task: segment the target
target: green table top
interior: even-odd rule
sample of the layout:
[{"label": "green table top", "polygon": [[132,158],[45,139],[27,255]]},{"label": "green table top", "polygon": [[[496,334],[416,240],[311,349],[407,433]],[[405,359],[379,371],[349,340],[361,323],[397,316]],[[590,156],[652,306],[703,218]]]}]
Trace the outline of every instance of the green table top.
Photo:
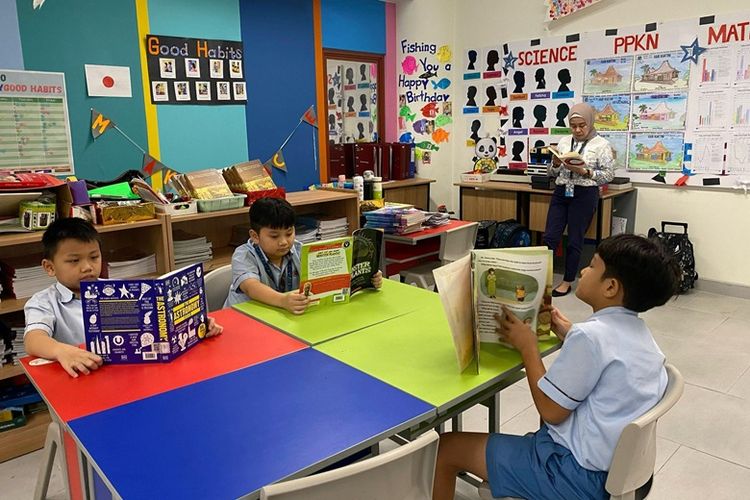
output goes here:
[{"label": "green table top", "polygon": [[[440,413],[466,400],[521,368],[521,357],[517,351],[495,344],[483,343],[480,352],[480,373],[476,375],[472,365],[462,374],[459,370],[450,330],[438,297],[435,293],[432,304],[419,310],[319,345],[316,349],[437,407]],[[554,338],[540,343],[540,352],[553,352],[560,342]]]},{"label": "green table top", "polygon": [[317,306],[310,307],[303,315],[293,315],[285,310],[269,306],[256,302],[248,302],[235,305],[236,309],[311,345],[315,345],[364,328],[370,327],[425,307],[431,306],[438,297],[434,292],[403,284],[392,280],[384,279],[382,290],[364,290],[354,295],[348,304]]}]

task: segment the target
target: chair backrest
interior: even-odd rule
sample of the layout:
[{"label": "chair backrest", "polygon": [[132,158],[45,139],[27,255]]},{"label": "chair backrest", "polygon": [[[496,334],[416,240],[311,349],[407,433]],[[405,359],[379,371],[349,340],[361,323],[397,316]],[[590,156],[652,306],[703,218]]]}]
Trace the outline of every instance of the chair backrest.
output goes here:
[{"label": "chair backrest", "polygon": [[206,274],[204,280],[207,303],[208,310],[211,311],[222,309],[227,297],[232,278],[232,272],[231,265],[228,264],[220,267]]},{"label": "chair backrest", "polygon": [[475,223],[464,225],[448,231],[441,233],[441,244],[439,256],[442,265],[448,264],[457,260],[465,256],[474,248],[479,224]]},{"label": "chair backrest", "polygon": [[662,398],[654,407],[625,427],[621,434],[614,453],[605,487],[610,494],[615,497],[634,491],[648,482],[654,472],[656,452],[656,427],[658,419],[668,411],[681,397],[684,387],[683,375],[672,365],[666,362],[665,366],[668,376],[668,385]]},{"label": "chair backrest", "polygon": [[266,486],[261,491],[260,500],[313,500],[346,499],[388,500],[398,499],[409,500],[423,500],[432,498],[432,492],[439,437],[435,431],[430,431],[412,442],[377,456],[344,467],[302,478]]}]

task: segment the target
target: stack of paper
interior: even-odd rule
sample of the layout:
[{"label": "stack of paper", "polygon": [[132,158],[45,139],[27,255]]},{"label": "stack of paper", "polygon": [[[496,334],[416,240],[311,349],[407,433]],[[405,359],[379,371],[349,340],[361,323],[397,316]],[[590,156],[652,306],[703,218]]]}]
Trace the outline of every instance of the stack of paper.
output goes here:
[{"label": "stack of paper", "polygon": [[11,296],[17,298],[26,298],[30,297],[35,293],[46,288],[55,283],[55,278],[48,276],[41,266],[42,255],[36,255],[8,258],[0,262],[0,267],[2,270],[2,277],[3,289]]},{"label": "stack of paper", "polygon": [[12,351],[11,355],[13,364],[17,365],[20,364],[20,358],[27,355],[24,344],[24,327],[13,327],[12,330],[15,335],[12,339],[11,346],[12,344]]},{"label": "stack of paper", "polygon": [[106,258],[107,266],[107,277],[111,279],[122,279],[146,276],[157,272],[155,254],[146,255],[141,252],[131,249],[122,249],[115,252],[110,252]]},{"label": "stack of paper", "polygon": [[295,228],[296,235],[296,239],[302,243],[308,243],[313,242],[318,240],[318,226],[309,226],[305,224],[297,224]]},{"label": "stack of paper", "polygon": [[425,213],[420,210],[412,208],[408,209],[394,208],[386,207],[381,209],[364,213],[366,220],[365,227],[379,229],[383,229],[385,233],[394,234],[406,234],[421,230],[422,224],[426,218]]},{"label": "stack of paper", "polygon": [[426,218],[423,225],[427,227],[437,227],[442,226],[448,224],[450,220],[450,216],[448,213],[438,212],[425,212]]},{"label": "stack of paper", "polygon": [[212,246],[211,242],[204,236],[199,236],[185,232],[186,231],[176,230],[173,235],[174,240],[173,244],[175,259],[175,267],[178,269],[196,263],[204,263],[209,261],[213,258]]},{"label": "stack of paper", "polygon": [[332,239],[347,236],[349,230],[348,223],[348,219],[344,217],[310,215],[297,218],[297,227],[304,226],[311,230],[314,228],[316,232],[316,238],[311,240],[312,236],[306,229],[304,236],[308,241],[304,241],[300,239],[300,233],[298,232],[296,238],[304,243],[311,241]]}]

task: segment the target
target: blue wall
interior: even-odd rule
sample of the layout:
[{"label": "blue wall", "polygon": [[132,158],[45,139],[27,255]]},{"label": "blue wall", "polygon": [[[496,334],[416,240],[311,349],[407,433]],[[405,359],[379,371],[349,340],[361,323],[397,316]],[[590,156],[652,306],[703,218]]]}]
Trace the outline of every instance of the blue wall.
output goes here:
[{"label": "blue wall", "polygon": [[[248,87],[248,99],[246,115],[249,157],[265,161],[271,157],[308,108],[316,102],[316,85],[313,16],[312,0],[240,0],[240,11],[242,38],[245,49],[245,67],[253,69],[245,74]],[[313,140],[317,141],[317,130],[304,122],[283,150],[288,172],[274,171],[273,176],[276,183],[290,191],[305,189],[311,184],[319,182],[319,173],[313,157]]]},{"label": "blue wall", "polygon": [[0,0],[0,69],[23,69],[23,61],[17,13],[15,0]]},{"label": "blue wall", "polygon": [[321,0],[322,36],[323,48],[368,52],[382,54],[386,53],[385,32],[385,4],[379,0]]},{"label": "blue wall", "polygon": [[[161,161],[169,167],[181,172],[186,172],[208,168],[222,168],[248,159],[247,138],[245,127],[245,107],[241,105],[175,105],[161,104],[156,106],[158,120]],[[170,36],[227,40],[241,40],[238,0],[149,0],[149,27],[152,34]],[[249,66],[246,61],[242,72],[248,80],[254,66]],[[252,49],[246,40],[244,44],[245,53]],[[248,89],[249,98],[254,97]]]}]

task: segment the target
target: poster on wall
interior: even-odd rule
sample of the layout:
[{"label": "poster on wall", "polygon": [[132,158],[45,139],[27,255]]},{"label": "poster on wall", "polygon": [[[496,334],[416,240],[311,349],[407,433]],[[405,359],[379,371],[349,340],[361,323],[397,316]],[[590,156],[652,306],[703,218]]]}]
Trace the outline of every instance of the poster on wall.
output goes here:
[{"label": "poster on wall", "polygon": [[243,63],[243,46],[241,41],[216,40],[173,37],[149,34],[146,38],[146,50],[151,102],[157,104],[246,104],[247,94]]},{"label": "poster on wall", "polygon": [[600,0],[546,0],[547,8],[547,20],[552,21],[567,16],[599,2]]},{"label": "poster on wall", "polygon": [[0,70],[0,124],[0,168],[0,172],[25,172],[42,170],[56,175],[73,174],[74,169],[64,73],[59,73],[7,70]]}]

